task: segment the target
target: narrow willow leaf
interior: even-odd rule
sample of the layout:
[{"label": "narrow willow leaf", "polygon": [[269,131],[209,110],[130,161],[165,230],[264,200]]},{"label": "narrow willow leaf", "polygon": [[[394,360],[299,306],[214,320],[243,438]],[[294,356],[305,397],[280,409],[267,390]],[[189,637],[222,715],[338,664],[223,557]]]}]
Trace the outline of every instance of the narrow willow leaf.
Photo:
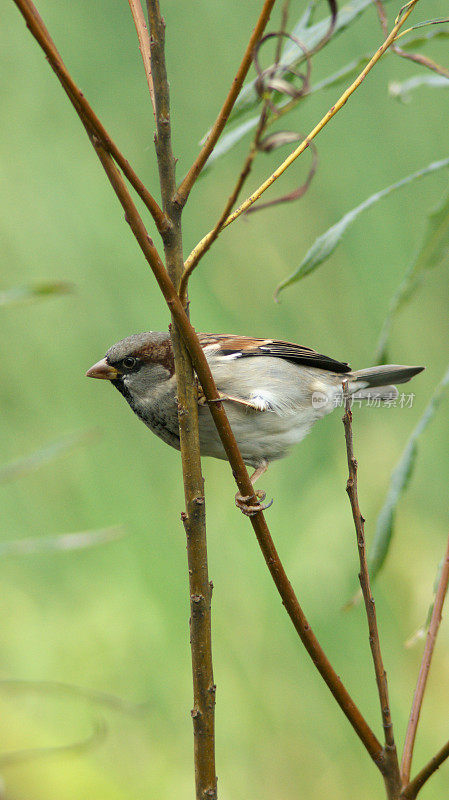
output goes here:
[{"label": "narrow willow leaf", "polygon": [[0,484],[5,483],[20,478],[33,472],[74,447],[86,442],[90,442],[98,433],[92,430],[84,430],[71,434],[67,435],[27,456],[16,460],[0,467]]},{"label": "narrow willow leaf", "polygon": [[377,364],[386,363],[388,342],[395,316],[399,309],[403,307],[411,298],[424,279],[429,271],[449,260],[449,193],[441,204],[429,215],[425,235],[421,246],[415,255],[390,303],[388,313],[383,325],[376,351],[376,360]]},{"label": "narrow willow leaf", "polygon": [[433,417],[444,395],[446,388],[449,383],[449,367],[442,380],[436,389],[421,418],[411,435],[406,445],[399,461],[392,473],[385,503],[378,516],[374,538],[368,554],[368,564],[370,576],[372,580],[377,576],[385,561],[392,539],[394,531],[394,521],[397,505],[409,482],[415,465],[418,440]]},{"label": "narrow willow leaf", "polygon": [[0,542],[0,557],[14,555],[27,555],[45,552],[53,552],[58,551],[62,552],[89,548],[122,538],[125,534],[125,529],[119,525],[107,528],[72,533],[19,539]]},{"label": "narrow willow leaf", "polygon": [[298,268],[287,278],[279,284],[275,292],[276,299],[280,291],[311,273],[332,255],[347,231],[364,210],[368,209],[380,200],[395,191],[417,180],[441,169],[449,166],[449,157],[440,161],[433,162],[425,168],[410,175],[372,195],[359,205],[343,216],[338,222],[317,238]]},{"label": "narrow willow leaf", "polygon": [[[449,37],[449,30],[436,28],[425,34],[421,34],[406,41],[401,40],[400,45],[402,50],[416,50],[426,46],[431,41],[437,39],[445,39]],[[415,30],[412,28],[408,30]]]},{"label": "narrow willow leaf", "polygon": [[69,293],[73,287],[68,283],[56,281],[52,282],[44,282],[31,285],[14,287],[0,292],[0,307],[19,303],[50,296],[65,294]]},{"label": "narrow willow leaf", "polygon": [[411,93],[415,90],[422,87],[431,88],[449,88],[449,78],[440,75],[429,73],[424,73],[410,78],[402,82],[393,81],[389,83],[388,89],[390,96],[403,102],[407,103],[411,101]]}]

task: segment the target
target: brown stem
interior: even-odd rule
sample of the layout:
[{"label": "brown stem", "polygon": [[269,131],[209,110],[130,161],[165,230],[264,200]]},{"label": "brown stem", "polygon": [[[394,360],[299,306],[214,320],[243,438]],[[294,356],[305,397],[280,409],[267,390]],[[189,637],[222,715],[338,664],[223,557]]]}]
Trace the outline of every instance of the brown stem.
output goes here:
[{"label": "brown stem", "polygon": [[[154,275],[166,302],[174,317],[191,356],[194,368],[209,403],[209,407],[232,469],[240,494],[249,497],[249,503],[254,506],[258,501],[221,402],[208,364],[203,350],[172,282],[139,214],[123,179],[112,157],[101,141],[93,135],[83,119],[89,135],[116,195],[125,212],[125,217]],[[386,768],[383,748],[331,665],[314,635],[289,582],[270,535],[263,513],[259,512],[250,519],[267,565],[291,620],[314,664],[371,757],[383,774]]]},{"label": "brown stem", "polygon": [[85,125],[102,143],[105,150],[110,153],[148,209],[154,220],[158,230],[161,234],[167,229],[168,221],[158,204],[117,147],[98,118],[82,93],[71,77],[44,23],[31,0],[13,0],[25,19],[28,28],[45,53],[50,64],[63,87],[76,111]]},{"label": "brown stem", "polygon": [[270,17],[275,0],[265,0],[258,20],[250,38],[242,60],[227,96],[215,122],[211,129],[201,150],[179,187],[176,200],[180,205],[184,206],[191,190],[214,148],[224,128],[239,94],[252,62],[254,48],[261,37]]},{"label": "brown stem", "polygon": [[[217,782],[215,768],[215,687],[213,675],[211,629],[211,601],[212,587],[209,581],[208,571],[204,483],[201,468],[198,416],[197,388],[191,359],[172,312],[171,338],[174,355],[177,386],[179,432],[186,508],[181,516],[186,530],[190,600],[190,639],[192,663],[194,704],[192,709],[196,795],[197,800],[214,800],[217,796]],[[175,167],[171,141],[170,102],[165,57],[165,23],[162,17],[158,0],[147,0],[147,5],[151,38],[151,62],[154,87],[157,131],[155,141],[164,212],[171,222],[171,227],[163,236],[168,276],[176,290],[184,268],[182,245],[181,208],[174,200],[176,190]]]},{"label": "brown stem", "polygon": [[352,426],[351,397],[347,395],[347,381],[343,385],[345,401],[345,413],[343,417],[346,444],[349,475],[346,488],[351,506],[356,533],[360,567],[359,578],[364,599],[369,632],[369,639],[379,698],[385,741],[385,759],[387,766],[387,771],[384,777],[387,785],[388,797],[397,798],[401,786],[399,768],[389,704],[387,677],[382,658],[375,606],[375,602],[372,594],[366,556],[366,550],[364,528],[364,519],[360,511],[357,486],[357,462],[354,456]]},{"label": "brown stem", "polygon": [[442,611],[449,583],[449,538],[447,545],[435,598],[432,614],[421,663],[407,728],[401,766],[401,773],[403,784],[407,784],[409,780],[413,755],[413,751],[420,714],[435,645],[438,632],[442,617]]},{"label": "brown stem", "polygon": [[403,790],[400,796],[400,800],[415,800],[420,790],[431,776],[432,776],[449,756],[449,740],[443,747],[428,763]]},{"label": "brown stem", "polygon": [[156,111],[153,81],[151,69],[151,55],[150,42],[147,25],[140,0],[128,0],[136,30],[145,73],[147,81],[154,117],[156,122]]}]

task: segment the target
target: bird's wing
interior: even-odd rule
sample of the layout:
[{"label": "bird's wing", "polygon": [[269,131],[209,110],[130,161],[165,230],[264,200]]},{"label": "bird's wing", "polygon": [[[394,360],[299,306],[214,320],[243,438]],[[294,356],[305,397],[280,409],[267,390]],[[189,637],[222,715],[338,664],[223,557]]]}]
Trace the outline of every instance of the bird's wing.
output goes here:
[{"label": "bird's wing", "polygon": [[269,339],[262,339],[233,335],[223,335],[199,334],[200,341],[206,353],[233,359],[258,356],[266,356],[282,358],[292,362],[306,366],[313,367],[338,373],[347,373],[352,368],[345,362],[340,362],[306,347],[285,341]]}]

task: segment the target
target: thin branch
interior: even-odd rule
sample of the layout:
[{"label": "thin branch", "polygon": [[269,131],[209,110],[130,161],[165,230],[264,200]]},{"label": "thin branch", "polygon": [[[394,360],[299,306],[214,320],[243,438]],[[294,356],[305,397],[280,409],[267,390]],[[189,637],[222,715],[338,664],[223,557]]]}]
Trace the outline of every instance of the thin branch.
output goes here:
[{"label": "thin branch", "polygon": [[[407,29],[397,36],[391,47],[392,51],[398,56],[419,64],[441,75],[449,78],[449,71],[426,56],[416,53],[410,53],[402,49],[396,44],[396,40],[408,32]],[[387,17],[382,0],[374,0],[378,13],[379,19],[384,35],[387,35],[388,31],[388,24]]]},{"label": "thin branch", "polygon": [[[177,387],[178,417],[186,510],[181,516],[186,531],[190,603],[190,638],[192,665],[194,703],[192,710],[196,793],[197,800],[214,800],[217,796],[217,782],[215,766],[215,689],[212,659],[211,614],[212,585],[209,581],[208,569],[204,485],[201,467],[199,432],[197,387],[192,362],[173,313],[172,315],[171,338],[174,356]],[[172,223],[171,228],[163,237],[167,271],[173,287],[177,289],[184,267],[182,246],[181,207],[173,201],[176,189],[175,174],[175,161],[172,150],[171,135],[169,86],[167,77],[165,55],[165,24],[160,11],[159,0],[147,0],[147,5],[151,38],[151,63],[154,85],[157,131],[155,142],[164,212]]]},{"label": "thin branch", "polygon": [[243,58],[224,103],[212,128],[201,150],[178,189],[176,199],[180,206],[184,206],[191,190],[206,163],[216,144],[224,128],[239,94],[252,62],[254,48],[261,37],[269,20],[275,0],[265,0],[261,13],[247,45]]},{"label": "thin branch", "polygon": [[389,770],[388,778],[391,782],[390,790],[392,797],[397,797],[397,793],[400,788],[400,775],[390,710],[387,677],[382,658],[374,599],[372,594],[366,556],[366,550],[364,528],[364,520],[359,507],[357,484],[357,462],[354,456],[353,445],[352,425],[351,398],[347,393],[347,380],[343,385],[345,401],[345,413],[343,417],[346,444],[349,475],[346,488],[351,506],[356,533],[360,567],[359,578],[364,599],[369,631],[369,639],[379,698],[385,741],[385,755]]},{"label": "thin branch", "polygon": [[31,0],[13,0],[25,19],[28,28],[45,53],[50,64],[58,78],[76,111],[86,128],[92,132],[102,143],[105,150],[110,153],[146,206],[154,220],[158,230],[161,234],[167,229],[168,221],[158,204],[117,147],[92,109],[85,97],[73,80],[64,63],[44,23]]},{"label": "thin branch", "polygon": [[[153,273],[190,353],[195,371],[200,381],[221,440],[231,466],[240,494],[249,497],[249,504],[255,505],[258,501],[219,396],[206,358],[195,331],[190,322],[174,286],[136,208],[124,181],[113,159],[101,142],[89,130],[89,136],[114,190],[125,212],[125,217]],[[386,768],[382,746],[357,707],[330,663],[315,636],[298,601],[280,560],[268,529],[262,510],[250,518],[254,530],[268,568],[291,620],[315,666],[371,757],[384,775]]]},{"label": "thin branch", "polygon": [[155,121],[156,121],[156,111],[153,81],[151,69],[151,55],[150,42],[147,25],[140,0],[128,0],[136,30],[145,73],[146,77]]},{"label": "thin branch", "polygon": [[[399,15],[395,25],[389,35],[359,75],[303,141],[265,181],[260,185],[258,189],[245,200],[226,220],[222,225],[222,229],[226,228],[238,218],[261,197],[261,196],[307,148],[313,140],[346,103],[350,97],[359,87],[367,75],[379,60],[392,43],[397,33],[411,13],[418,0],[413,0],[404,7],[406,9],[403,15]],[[208,246],[212,230],[198,243],[187,260]]]},{"label": "thin branch", "polygon": [[415,800],[420,790],[431,776],[432,776],[449,756],[449,740],[443,747],[414,778],[403,790],[400,796],[400,800]]},{"label": "thin branch", "polygon": [[405,738],[401,767],[401,773],[403,784],[409,783],[414,745],[423,700],[438,632],[442,617],[442,611],[449,583],[449,538],[447,545],[435,598],[432,614],[421,663]]}]

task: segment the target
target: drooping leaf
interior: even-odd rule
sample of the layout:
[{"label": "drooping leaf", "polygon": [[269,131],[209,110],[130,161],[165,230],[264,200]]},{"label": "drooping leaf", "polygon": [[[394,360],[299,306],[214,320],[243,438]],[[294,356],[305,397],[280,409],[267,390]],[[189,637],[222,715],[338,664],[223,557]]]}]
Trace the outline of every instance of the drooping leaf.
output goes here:
[{"label": "drooping leaf", "polygon": [[65,294],[69,293],[73,288],[71,284],[54,280],[53,282],[43,282],[29,285],[14,287],[6,290],[0,291],[0,307],[20,303],[51,296]]},{"label": "drooping leaf", "polygon": [[45,552],[64,552],[93,547],[122,538],[125,534],[124,528],[120,526],[113,526],[108,528],[91,530],[73,533],[18,539],[0,542],[0,557],[4,556],[27,555]]},{"label": "drooping leaf", "polygon": [[297,269],[288,277],[278,285],[275,294],[276,299],[281,290],[310,274],[332,255],[347,231],[364,210],[368,209],[380,200],[395,191],[423,177],[449,166],[449,158],[431,163],[425,168],[410,175],[372,195],[359,205],[347,213],[335,224],[317,238]]},{"label": "drooping leaf", "polygon": [[38,469],[59,456],[65,453],[76,446],[92,440],[98,433],[92,430],[83,430],[65,436],[25,457],[13,461],[1,467],[0,468],[0,484],[8,482],[22,477]]},{"label": "drooping leaf", "polygon": [[[322,39],[329,28],[331,19],[330,15],[319,22],[309,26],[307,18],[301,17],[290,33],[303,44],[307,51],[311,52]],[[333,38],[344,30],[372,4],[370,0],[355,0],[339,8],[333,35]],[[255,80],[252,80],[243,87],[238,98],[230,117],[230,121],[234,120],[243,113],[247,113],[258,105],[260,99],[255,87]],[[294,66],[299,61],[303,60],[303,52],[295,45],[291,43],[285,47],[279,63],[284,67]]]},{"label": "drooping leaf", "polygon": [[449,78],[432,73],[422,73],[422,74],[412,77],[402,82],[394,81],[390,82],[388,89],[390,96],[405,103],[411,102],[411,93],[415,90],[422,87],[433,88],[449,88]]},{"label": "drooping leaf", "polygon": [[387,316],[384,322],[376,350],[376,360],[377,364],[386,363],[388,341],[395,316],[399,310],[409,301],[426,276],[429,271],[449,260],[449,193],[437,208],[433,210],[429,216],[423,241],[407,270],[401,283],[391,300]]},{"label": "drooping leaf", "polygon": [[394,532],[394,522],[397,506],[410,480],[415,465],[419,438],[433,417],[444,396],[449,380],[449,367],[433,395],[407,443],[400,459],[392,473],[386,499],[377,519],[376,529],[373,541],[368,554],[368,565],[372,581],[376,577],[385,562]]}]

